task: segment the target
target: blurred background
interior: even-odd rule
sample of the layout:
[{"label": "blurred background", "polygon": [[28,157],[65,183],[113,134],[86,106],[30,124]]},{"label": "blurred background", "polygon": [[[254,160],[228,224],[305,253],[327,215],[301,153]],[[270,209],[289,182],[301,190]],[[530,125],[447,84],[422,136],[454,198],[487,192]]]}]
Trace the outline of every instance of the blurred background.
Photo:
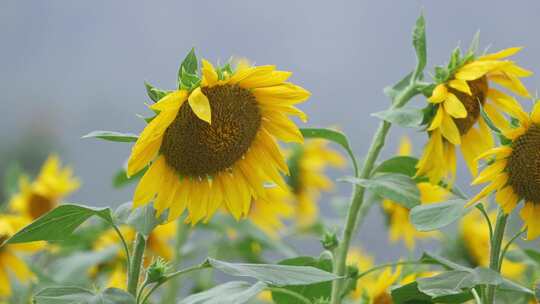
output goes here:
[{"label": "blurred background", "polygon": [[[93,130],[108,130],[138,133],[145,125],[135,114],[146,114],[144,103],[148,101],[143,84],[145,80],[164,89],[174,89],[178,65],[191,47],[196,47],[198,55],[214,61],[226,62],[231,56],[247,57],[257,64],[277,64],[279,68],[295,72],[292,80],[311,91],[314,97],[300,107],[310,115],[308,126],[337,126],[347,133],[357,154],[363,154],[379,121],[368,114],[388,108],[389,100],[381,93],[384,87],[400,79],[412,69],[415,63],[410,34],[415,20],[423,8],[426,15],[429,69],[446,62],[452,49],[459,43],[466,48],[476,31],[481,31],[481,46],[496,50],[512,46],[527,46],[516,58],[521,65],[534,71],[540,71],[540,42],[538,36],[540,4],[537,0],[505,1],[307,1],[128,1],[25,1],[5,0],[0,3],[0,89],[2,93],[0,104],[0,173],[4,172],[10,163],[18,162],[28,171],[35,172],[48,154],[54,151],[72,166],[84,185],[69,201],[99,206],[120,204],[131,199],[132,187],[116,191],[111,185],[111,179],[130,154],[130,145],[92,140],[80,140],[81,136]],[[357,240],[380,260],[395,259],[406,252],[401,245],[389,245],[381,211],[374,207]],[[420,153],[425,137],[422,133],[394,128],[382,157],[394,154],[400,137],[407,133],[413,140],[416,154]],[[533,93],[540,87],[540,77],[526,79],[526,84]],[[459,171],[464,187],[471,180],[462,162]],[[348,185],[339,185],[337,191],[346,197],[350,191]],[[331,212],[328,200],[321,200],[323,212]],[[320,252],[316,242],[306,251]],[[333,177],[351,173],[332,172]],[[418,251],[430,243],[420,243]],[[465,187],[470,194],[474,189]]]}]

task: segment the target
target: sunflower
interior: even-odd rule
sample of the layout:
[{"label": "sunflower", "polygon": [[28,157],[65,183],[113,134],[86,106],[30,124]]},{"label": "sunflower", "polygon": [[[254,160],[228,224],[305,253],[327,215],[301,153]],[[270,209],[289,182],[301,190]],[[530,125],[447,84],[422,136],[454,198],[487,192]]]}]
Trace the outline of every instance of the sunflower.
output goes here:
[{"label": "sunflower", "polygon": [[285,227],[283,220],[293,217],[294,209],[291,203],[291,194],[289,190],[276,187],[274,187],[267,190],[267,195],[263,198],[258,199],[252,203],[249,218],[257,227],[270,236],[276,238],[279,236],[279,232]]},{"label": "sunflower", "polygon": [[318,215],[318,206],[317,202],[322,191],[330,191],[334,186],[333,182],[326,176],[324,172],[328,167],[341,168],[345,167],[346,161],[342,155],[327,146],[328,142],[318,139],[306,141],[304,145],[298,145],[294,146],[288,158],[288,164],[291,169],[291,173],[288,179],[288,183],[293,194],[295,212],[294,216],[298,225],[302,227],[308,226],[314,223]]},{"label": "sunflower", "polygon": [[[410,250],[414,249],[416,239],[436,236],[436,234],[431,232],[418,232],[409,219],[409,209],[398,203],[385,198],[382,203],[383,210],[386,215],[388,220],[390,241],[394,242],[402,239],[405,243],[406,247]],[[450,192],[446,189],[440,186],[426,182],[419,182],[416,184],[420,193],[420,200],[422,204],[430,204],[444,201],[450,196]],[[400,148],[399,146],[398,155],[407,156],[411,154],[412,148],[410,141],[407,137],[401,139]]]},{"label": "sunflower", "polygon": [[[470,213],[462,219],[460,226],[460,232],[463,240],[467,255],[470,261],[475,266],[489,267],[490,257],[490,245],[489,228],[483,221],[479,213]],[[526,265],[522,263],[513,262],[507,259],[504,259],[501,270],[503,276],[513,279],[520,279],[526,270]],[[490,218],[494,221],[496,214],[490,214]]]},{"label": "sunflower", "polygon": [[9,278],[9,274],[13,274],[18,280],[25,283],[33,280],[35,276],[28,267],[25,261],[21,259],[21,254],[27,254],[36,252],[43,247],[43,242],[38,242],[19,244],[1,244],[6,240],[29,223],[29,219],[25,217],[12,215],[0,215],[0,298],[8,297],[12,294],[11,285]]},{"label": "sunflower", "polygon": [[273,65],[259,66],[238,65],[236,70],[225,71],[221,68],[217,69],[203,58],[200,85],[189,90],[181,89],[168,93],[149,108],[158,113],[143,130],[133,148],[128,163],[127,173],[130,177],[150,165],[136,188],[133,201],[135,208],[144,205],[156,198],[153,205],[159,214],[168,209],[169,220],[179,217],[186,208],[188,212],[187,221],[194,224],[203,219],[207,220],[221,207],[225,207],[237,220],[244,217],[249,213],[251,201],[265,196],[264,183],[270,182],[286,189],[286,184],[280,173],[288,173],[287,165],[277,145],[276,138],[289,142],[303,143],[303,137],[298,128],[287,115],[294,115],[305,121],[307,116],[294,106],[308,99],[310,93],[304,89],[286,81],[290,76],[291,72],[277,71]]},{"label": "sunflower", "polygon": [[[124,251],[119,244],[120,241],[116,232],[114,229],[109,229],[102,234],[96,241],[93,246],[95,251],[103,250],[112,246],[116,246],[118,250],[115,256],[109,261],[90,269],[90,275],[96,276],[100,269],[106,268],[111,270],[106,285],[110,287],[125,289],[127,280],[126,271],[126,256]],[[164,225],[157,226],[150,234],[147,239],[147,254],[145,257],[144,263],[147,267],[155,258],[160,257],[167,261],[171,261],[173,257],[173,251],[171,244],[176,232],[177,222],[173,221]],[[132,227],[126,226],[121,226],[120,230],[125,239],[128,244],[132,243],[135,238],[135,231]]]},{"label": "sunflower", "polygon": [[525,203],[520,213],[527,229],[527,236],[529,240],[534,239],[540,235],[540,182],[540,102],[536,102],[530,115],[525,112],[517,101],[513,100],[510,105],[513,110],[512,115],[518,125],[516,127],[504,120],[494,122],[509,142],[508,144],[490,150],[480,155],[478,159],[488,158],[490,161],[487,166],[471,184],[476,185],[482,183],[491,182],[471,200],[470,205],[487,196],[492,192],[496,192],[495,200],[501,207],[506,214],[510,214],[521,200]]},{"label": "sunflower", "polygon": [[69,167],[62,168],[59,158],[55,155],[51,155],[44,163],[37,178],[31,183],[28,176],[22,175],[19,181],[20,192],[12,197],[9,204],[11,211],[26,216],[31,219],[35,219],[55,208],[61,200],[79,187],[79,180],[73,176],[72,169]]},{"label": "sunflower", "polygon": [[520,78],[529,76],[533,73],[520,67],[516,63],[505,58],[515,54],[522,49],[516,47],[506,49],[496,53],[484,55],[476,58],[470,53],[462,59],[453,60],[454,64],[443,74],[448,76],[442,76],[437,80],[437,84],[428,100],[430,104],[429,109],[435,114],[428,123],[429,140],[417,167],[419,176],[425,175],[434,183],[438,183],[442,178],[449,177],[450,182],[454,180],[456,172],[456,146],[460,146],[464,158],[472,175],[477,176],[478,168],[475,159],[481,154],[494,146],[493,138],[487,123],[481,113],[483,109],[489,118],[494,122],[503,119],[501,112],[513,113],[512,97],[496,89],[491,85],[496,84],[520,96],[529,97],[529,93],[521,82]]}]

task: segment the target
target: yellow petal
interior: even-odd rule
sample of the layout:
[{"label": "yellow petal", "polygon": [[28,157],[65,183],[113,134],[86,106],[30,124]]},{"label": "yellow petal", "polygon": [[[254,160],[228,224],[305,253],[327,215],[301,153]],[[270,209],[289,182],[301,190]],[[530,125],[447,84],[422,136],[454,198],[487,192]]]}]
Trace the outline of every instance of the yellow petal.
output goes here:
[{"label": "yellow petal", "polygon": [[485,55],[478,58],[478,60],[496,60],[505,58],[513,55],[517,53],[523,49],[523,47],[513,47],[511,48],[507,48],[495,53]]},{"label": "yellow petal", "polygon": [[156,160],[150,167],[141,179],[135,190],[133,201],[133,207],[136,208],[144,205],[151,201],[159,190],[161,185],[162,179],[167,169],[166,161],[164,157],[160,155]]},{"label": "yellow petal", "polygon": [[496,201],[501,207],[506,214],[510,214],[514,209],[519,201],[519,197],[516,195],[511,186],[506,186],[508,187],[503,188],[498,191],[497,192],[496,197]]},{"label": "yellow petal", "polygon": [[449,82],[449,86],[461,92],[465,93],[469,95],[472,95],[472,93],[468,84],[466,81],[458,79],[454,79]]},{"label": "yellow petal", "polygon": [[526,128],[522,127],[519,127],[515,128],[511,128],[506,130],[502,130],[502,134],[507,138],[513,141],[514,140],[523,135],[527,130]]},{"label": "yellow petal", "polygon": [[540,234],[540,221],[538,220],[540,217],[540,205],[532,202],[526,202],[525,206],[521,209],[520,215],[524,221],[527,227],[527,239],[530,240],[536,239]]},{"label": "yellow petal", "polygon": [[287,119],[283,121],[277,122],[273,121],[263,120],[262,127],[271,134],[276,137],[286,142],[292,142],[303,143],[303,136],[298,128],[294,123]]},{"label": "yellow petal", "polygon": [[4,297],[8,297],[12,294],[11,288],[11,284],[7,273],[6,272],[6,268],[0,268],[0,296]]},{"label": "yellow petal", "polygon": [[169,207],[169,211],[167,221],[170,222],[178,218],[184,211],[187,207],[187,205],[191,189],[191,183],[187,178],[183,178],[180,183],[180,187],[175,193],[175,197],[173,198],[173,202]]},{"label": "yellow petal", "polygon": [[178,90],[167,94],[164,97],[154,104],[152,104],[149,108],[156,111],[163,111],[178,110],[186,99],[187,97],[187,91],[183,90]]},{"label": "yellow petal", "polygon": [[261,145],[265,147],[265,150],[268,154],[273,160],[281,171],[288,175],[289,175],[289,169],[283,155],[279,149],[276,142],[266,130],[261,130],[258,135],[260,139],[258,141]]},{"label": "yellow petal", "polygon": [[2,253],[2,258],[1,262],[4,269],[8,269],[13,272],[18,279],[23,282],[27,282],[34,277],[32,273],[24,261],[9,252]]},{"label": "yellow petal", "polygon": [[531,120],[536,124],[540,124],[540,100],[537,100],[535,104],[531,113]]},{"label": "yellow petal", "polygon": [[275,66],[273,65],[267,65],[263,66],[260,66],[250,67],[246,69],[241,70],[237,70],[228,81],[231,84],[238,84],[242,81],[248,79],[252,77],[260,77],[261,75],[265,75],[275,70]]},{"label": "yellow petal", "polygon": [[528,77],[533,75],[533,72],[525,69],[521,67],[514,63],[513,63],[510,65],[506,66],[502,69],[505,73],[519,78],[524,77]]},{"label": "yellow petal", "polygon": [[259,103],[266,104],[278,104],[291,105],[296,104],[302,102],[306,100],[311,96],[310,92],[300,87],[290,83],[282,83],[284,84],[268,87],[260,88],[256,88],[252,90],[253,95],[254,95]]},{"label": "yellow petal", "polygon": [[176,192],[179,187],[179,178],[175,172],[171,168],[166,168],[163,174],[163,181],[156,199],[154,203],[154,207],[156,210],[156,217],[160,217],[163,212],[172,205]]},{"label": "yellow petal", "polygon": [[487,115],[491,121],[498,129],[503,130],[508,129],[509,127],[509,123],[503,115],[499,113],[499,112],[495,106],[488,102],[486,102],[483,106],[483,108]]},{"label": "yellow petal", "polygon": [[421,203],[433,203],[442,202],[448,199],[450,192],[446,189],[438,185],[433,184],[428,182],[421,182],[416,184],[420,192]]},{"label": "yellow petal", "polygon": [[526,123],[529,118],[528,114],[524,111],[519,102],[514,98],[495,89],[490,88],[488,91],[487,97],[497,106],[501,108],[512,116],[516,118],[522,123]]},{"label": "yellow petal", "polygon": [[213,65],[208,61],[202,58],[201,63],[202,61],[202,66],[201,70],[203,78],[202,79],[202,86],[208,86],[210,87],[215,85],[218,81],[218,75]]},{"label": "yellow petal", "polygon": [[459,69],[457,73],[456,73],[454,78],[467,81],[475,80],[495,70],[500,69],[506,65],[512,64],[510,62],[498,61],[473,61]]},{"label": "yellow petal", "polygon": [[200,87],[199,87],[192,91],[188,98],[188,102],[195,115],[200,119],[211,125],[211,109],[209,99],[205,96]]},{"label": "yellow petal", "polygon": [[440,129],[443,136],[451,143],[455,145],[459,145],[461,142],[461,138],[459,130],[453,119],[448,115],[444,114],[442,120]]},{"label": "yellow petal", "polygon": [[450,93],[449,93],[447,98],[443,105],[446,112],[450,115],[455,118],[465,118],[467,115],[467,111],[463,104],[454,94]]},{"label": "yellow petal", "polygon": [[428,98],[428,101],[432,103],[440,103],[447,99],[448,91],[445,85],[443,84],[438,84],[433,91],[432,96]]},{"label": "yellow petal", "polygon": [[439,128],[441,126],[444,115],[444,109],[442,106],[438,106],[438,108],[435,117],[433,118],[431,123],[428,129],[428,131],[432,131]]},{"label": "yellow petal", "polygon": [[469,207],[480,200],[488,195],[492,192],[497,190],[506,185],[506,184],[508,180],[508,175],[503,173],[503,174],[498,175],[489,185],[484,188],[474,197],[465,205],[465,208]]},{"label": "yellow petal", "polygon": [[495,177],[506,168],[507,163],[508,162],[504,159],[497,161],[490,165],[483,171],[473,180],[472,185],[477,185],[491,180]]},{"label": "yellow petal", "polygon": [[523,84],[519,78],[515,76],[507,74],[499,74],[495,75],[490,75],[488,79],[508,89],[514,93],[525,98],[530,98],[531,96],[527,89]]},{"label": "yellow petal", "polygon": [[411,141],[408,137],[404,136],[400,139],[400,142],[398,150],[398,155],[403,156],[407,156],[411,155],[412,151],[412,145]]},{"label": "yellow petal", "polygon": [[249,88],[247,89],[266,87],[278,85],[284,83],[292,74],[291,72],[279,71],[269,71],[262,73],[254,73],[250,75],[250,76],[239,82],[239,85],[244,88]]},{"label": "yellow petal", "polygon": [[494,155],[496,160],[501,159],[503,159],[511,155],[512,151],[512,148],[507,146],[502,146],[488,150],[480,155],[476,158],[477,162],[478,160],[486,158],[486,157]]}]

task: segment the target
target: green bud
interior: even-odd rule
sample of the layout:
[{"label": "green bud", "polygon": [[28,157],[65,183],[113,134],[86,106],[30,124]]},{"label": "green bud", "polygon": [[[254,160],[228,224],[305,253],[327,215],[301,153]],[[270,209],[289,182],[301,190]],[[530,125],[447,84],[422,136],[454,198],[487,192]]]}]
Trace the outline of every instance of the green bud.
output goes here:
[{"label": "green bud", "polygon": [[156,258],[158,259],[153,260],[152,264],[148,267],[147,272],[147,277],[146,282],[151,283],[158,282],[164,278],[169,268],[169,265],[167,261],[160,257]]},{"label": "green bud", "polygon": [[327,250],[331,251],[338,247],[339,243],[337,236],[335,232],[327,231],[325,231],[322,237],[321,242],[322,246]]}]

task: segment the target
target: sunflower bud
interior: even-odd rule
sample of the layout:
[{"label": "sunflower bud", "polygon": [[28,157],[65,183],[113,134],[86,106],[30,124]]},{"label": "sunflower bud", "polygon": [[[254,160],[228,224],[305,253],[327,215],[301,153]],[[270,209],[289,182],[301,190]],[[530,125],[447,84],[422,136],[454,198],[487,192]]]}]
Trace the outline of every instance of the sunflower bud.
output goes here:
[{"label": "sunflower bud", "polygon": [[336,233],[332,231],[325,231],[322,237],[321,242],[322,246],[327,250],[331,251],[338,247],[339,243]]},{"label": "sunflower bud", "polygon": [[160,258],[155,259],[149,267],[148,266],[147,273],[147,277],[146,282],[151,283],[158,282],[164,278],[167,271],[168,271],[169,265],[163,258],[159,257]]}]

